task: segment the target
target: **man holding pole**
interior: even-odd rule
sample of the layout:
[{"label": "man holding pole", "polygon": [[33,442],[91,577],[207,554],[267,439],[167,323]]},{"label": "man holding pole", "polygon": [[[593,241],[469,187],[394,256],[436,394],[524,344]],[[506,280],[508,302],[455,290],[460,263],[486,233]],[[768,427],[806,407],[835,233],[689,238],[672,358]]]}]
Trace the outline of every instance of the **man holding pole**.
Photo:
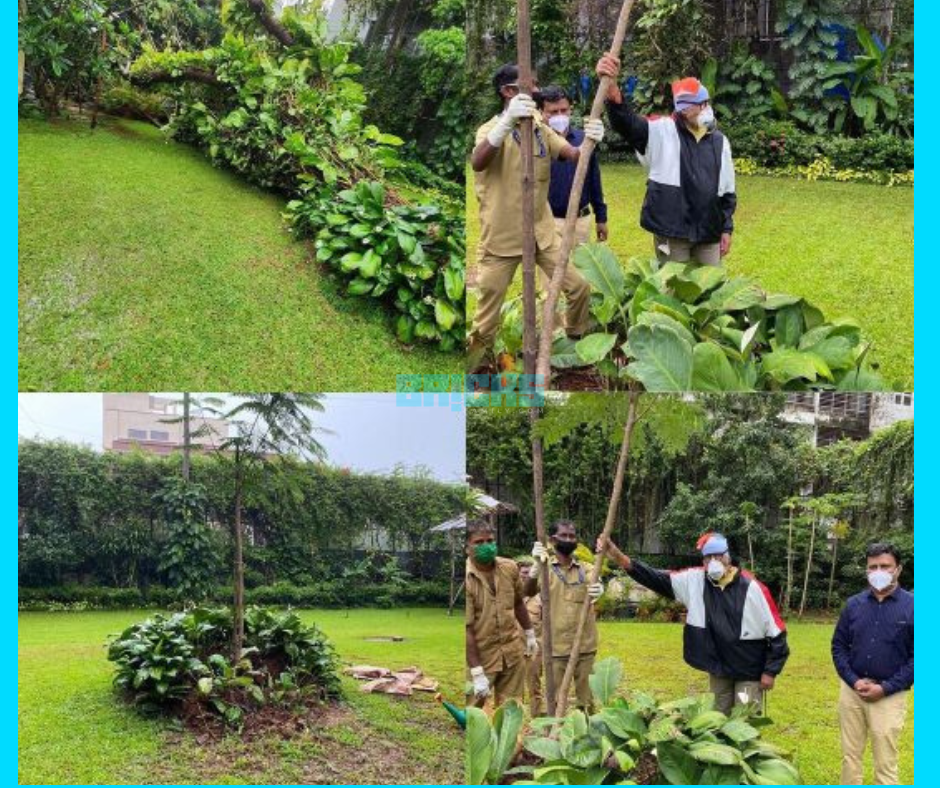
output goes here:
[{"label": "man holding pole", "polygon": [[608,52],[599,61],[596,68],[598,76],[611,78],[606,97],[610,125],[627,140],[648,172],[647,189],[640,219],[641,226],[653,234],[656,254],[661,261],[689,262],[717,266],[730,251],[736,206],[735,177],[730,143],[716,127],[707,89],[693,76],[672,83],[675,112],[667,117],[648,119],[633,112],[616,83],[620,63],[617,58]]},{"label": "man holding pole", "polygon": [[[524,696],[526,657],[534,659],[538,652],[538,644],[524,600],[522,583],[516,562],[498,557],[494,528],[487,522],[479,520],[467,522],[466,607],[466,659],[473,688],[466,704],[482,707],[492,693],[497,707],[511,697],[522,701]],[[524,636],[520,639],[517,626],[522,626]]]},{"label": "man holding pole", "polygon": [[688,609],[684,633],[684,659],[689,666],[708,673],[717,711],[729,714],[734,706],[752,703],[762,706],[765,692],[772,689],[789,656],[785,625],[767,588],[749,573],[741,571],[731,562],[727,540],[719,533],[707,533],[699,540],[697,547],[702,553],[702,565],[675,572],[657,570],[622,553],[612,541],[599,539],[597,548],[622,567],[632,579],[658,594],[680,602]]},{"label": "man holding pole", "polygon": [[[476,368],[491,349],[500,326],[500,310],[515,272],[522,260],[524,232],[520,214],[522,199],[522,167],[521,136],[517,126],[522,118],[532,118],[535,173],[535,213],[536,265],[551,277],[558,259],[560,248],[548,199],[551,161],[557,159],[576,161],[581,151],[555,132],[538,117],[535,100],[520,91],[518,66],[507,64],[498,69],[492,83],[503,104],[503,111],[477,130],[475,147],[471,155],[481,230],[478,258],[478,300],[468,344],[470,369]],[[590,287],[576,270],[567,269],[563,287],[568,305],[564,327],[570,336],[578,338],[589,328]],[[600,142],[604,133],[602,121],[585,122],[584,133],[587,138]]]},{"label": "man holding pole", "polygon": [[[550,561],[549,588],[553,652],[552,663],[555,687],[560,687],[572,650],[582,608],[587,597],[593,604],[603,593],[602,582],[590,583],[586,569],[573,554],[578,545],[575,524],[567,520],[559,520],[552,525],[549,535],[556,555],[551,559],[542,542],[535,542],[531,555],[538,561]],[[598,633],[593,609],[585,622],[573,679],[578,707],[590,713],[593,706],[593,698],[589,683],[598,646]],[[525,594],[534,595],[539,587],[538,573],[532,572],[525,586]]]}]

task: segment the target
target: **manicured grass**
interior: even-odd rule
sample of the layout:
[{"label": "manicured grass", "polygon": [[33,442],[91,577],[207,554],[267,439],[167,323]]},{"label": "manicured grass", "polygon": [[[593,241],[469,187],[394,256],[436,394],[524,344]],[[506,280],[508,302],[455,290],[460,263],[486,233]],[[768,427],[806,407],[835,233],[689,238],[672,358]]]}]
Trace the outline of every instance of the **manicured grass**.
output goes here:
[{"label": "manicured grass", "polygon": [[[839,784],[841,756],[837,710],[839,682],[831,661],[830,644],[834,626],[830,624],[805,624],[789,622],[787,630],[791,654],[785,669],[768,697],[767,712],[775,724],[763,730],[767,739],[790,750],[806,785]],[[626,687],[651,691],[662,700],[671,700],[689,694],[708,692],[707,676],[686,666],[682,659],[682,624],[643,624],[631,622],[601,622],[599,657],[616,656],[624,662]],[[914,776],[914,723],[912,694],[907,722],[901,741],[900,776],[902,784],[912,784]],[[868,772],[866,782],[871,783],[870,751],[866,756]]]},{"label": "manicured grass", "polygon": [[[861,325],[865,335],[874,342],[873,352],[886,383],[896,390],[913,390],[914,284],[914,190],[837,182],[814,182],[759,176],[737,176],[738,206],[732,252],[724,261],[731,274],[751,276],[766,290],[803,296],[821,308],[827,317],[853,316]],[[615,164],[603,166],[603,183],[609,210],[610,245],[621,258],[652,256],[652,237],[638,224],[645,188],[645,174],[639,166]],[[471,185],[468,189],[468,261],[475,260],[479,231],[476,206]],[[475,298],[468,298],[468,319],[473,313]],[[513,286],[521,289],[521,272]]]},{"label": "manicured grass", "polygon": [[[461,783],[463,774],[463,741],[458,727],[427,692],[404,698],[360,693],[357,681],[344,677],[345,702],[326,716],[321,727],[288,737],[268,736],[246,742],[234,734],[213,742],[176,729],[168,720],[143,718],[120,699],[111,687],[111,665],[105,660],[105,640],[128,625],[151,615],[150,610],[84,613],[24,613],[19,616],[18,693],[19,783],[133,783],[222,784],[247,783],[368,784]],[[441,610],[408,609],[402,610],[302,611],[303,619],[317,623],[333,641],[344,663],[368,663],[396,669],[416,665],[441,683],[441,692],[454,701],[463,693],[463,624],[461,616],[449,617]],[[367,642],[366,637],[403,635],[403,643]]]},{"label": "manicured grass", "polygon": [[397,374],[460,371],[461,354],[443,354],[424,346],[408,350],[395,341],[390,313],[365,299],[350,297],[313,261],[309,246],[294,241],[281,220],[284,198],[252,187],[231,173],[213,168],[201,152],[185,145],[167,142],[158,130],[145,124],[112,119],[94,132],[81,122],[19,121],[19,390],[251,390],[394,391]]}]

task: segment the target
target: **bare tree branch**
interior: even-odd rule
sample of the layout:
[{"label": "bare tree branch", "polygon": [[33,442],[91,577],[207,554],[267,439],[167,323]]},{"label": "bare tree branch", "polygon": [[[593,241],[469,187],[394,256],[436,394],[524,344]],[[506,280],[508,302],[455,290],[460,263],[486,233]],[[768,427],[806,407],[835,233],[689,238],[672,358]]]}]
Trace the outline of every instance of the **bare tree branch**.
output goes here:
[{"label": "bare tree branch", "polygon": [[287,47],[293,46],[295,42],[293,35],[270,13],[264,0],[245,0],[247,6],[255,13],[260,23],[268,32],[272,36],[284,46]]}]

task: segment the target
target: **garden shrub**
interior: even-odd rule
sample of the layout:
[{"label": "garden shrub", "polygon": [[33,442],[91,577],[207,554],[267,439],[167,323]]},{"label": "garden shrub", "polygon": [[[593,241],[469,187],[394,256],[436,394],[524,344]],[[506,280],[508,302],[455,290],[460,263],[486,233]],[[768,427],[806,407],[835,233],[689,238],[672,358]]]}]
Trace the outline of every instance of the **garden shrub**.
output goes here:
[{"label": "garden shrub", "polygon": [[331,643],[314,625],[306,625],[292,612],[279,613],[251,607],[245,612],[245,644],[241,657],[234,663],[229,654],[233,623],[230,609],[196,608],[169,616],[157,615],[127,628],[109,643],[108,659],[115,664],[114,682],[142,712],[181,711],[184,703],[197,704],[220,713],[227,724],[239,726],[245,712],[264,704],[302,696],[323,700],[338,697],[340,690],[338,661]]},{"label": "garden shrub", "polygon": [[610,248],[602,244],[587,244],[575,250],[574,265],[594,288],[592,311],[600,329],[576,342],[561,335],[554,342],[552,364],[555,368],[594,365],[611,388],[639,382],[647,391],[733,391],[835,389],[850,391],[882,390],[884,386],[868,357],[871,345],[863,340],[861,329],[852,319],[827,320],[820,310],[801,297],[766,293],[747,277],[731,277],[724,268],[631,259],[623,269]]},{"label": "garden shrub", "polygon": [[[542,785],[672,784],[681,785],[800,784],[800,775],[785,750],[762,740],[760,728],[772,723],[753,704],[736,706],[728,716],[714,709],[714,695],[687,697],[665,703],[640,690],[623,696],[618,688],[623,676],[623,666],[612,656],[596,663],[589,681],[598,709],[590,716],[580,709],[568,711],[563,718],[537,718],[525,726],[523,708],[514,699],[497,709],[491,720],[481,709],[467,708],[466,784],[502,784],[509,775],[515,784]],[[524,752],[517,755],[517,741],[521,732]]]},{"label": "garden shrub", "polygon": [[[247,604],[272,607],[292,607],[314,609],[441,606],[448,604],[449,585],[445,580],[409,580],[399,583],[356,582],[345,580],[325,581],[301,585],[285,581],[246,589],[245,596]],[[178,589],[152,585],[144,592],[137,588],[113,588],[98,586],[71,584],[45,587],[19,586],[18,591],[18,606],[20,611],[77,612],[92,610],[150,609],[171,609],[180,605]],[[231,601],[232,589],[226,586],[214,586],[206,598],[217,605]]]},{"label": "garden shrub", "polygon": [[729,137],[736,160],[747,159],[764,168],[778,168],[790,166],[806,166],[826,157],[837,170],[905,173],[914,169],[914,144],[912,140],[874,132],[859,138],[851,138],[834,135],[817,135],[804,132],[791,122],[766,120],[752,123],[734,121],[722,124],[722,131]]},{"label": "garden shrub", "polygon": [[391,302],[400,314],[396,324],[396,333],[400,341],[409,344],[419,339],[437,341],[445,351],[461,347],[465,336],[464,293],[465,244],[465,221],[462,213],[445,211],[434,205],[384,207],[388,193],[380,183],[360,181],[355,188],[339,192],[338,199],[319,196],[288,202],[287,215],[298,238],[315,237],[316,258],[347,280],[347,291],[350,295],[377,298]]},{"label": "garden shrub", "polygon": [[239,0],[226,5],[229,33],[219,46],[199,52],[145,52],[131,67],[132,80],[146,85],[184,83],[174,89],[179,107],[168,127],[179,139],[191,141],[205,149],[213,161],[224,164],[262,187],[277,189],[292,198],[287,211],[297,236],[317,238],[318,258],[347,280],[348,295],[373,297],[401,312],[395,330],[402,342],[431,341],[446,351],[457,349],[463,341],[463,274],[465,251],[462,204],[450,203],[439,193],[415,194],[414,186],[398,189],[391,185],[393,174],[404,167],[397,149],[404,141],[363,121],[367,98],[363,86],[354,79],[362,67],[349,61],[351,42],[328,42],[326,21],[322,16],[286,10],[280,20],[281,36],[257,35],[258,17]]}]

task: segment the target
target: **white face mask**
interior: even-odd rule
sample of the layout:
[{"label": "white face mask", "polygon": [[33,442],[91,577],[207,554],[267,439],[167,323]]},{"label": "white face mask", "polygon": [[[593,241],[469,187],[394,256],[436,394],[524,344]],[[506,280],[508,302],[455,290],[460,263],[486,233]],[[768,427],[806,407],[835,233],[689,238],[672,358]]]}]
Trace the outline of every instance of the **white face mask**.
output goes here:
[{"label": "white face mask", "polygon": [[715,122],[715,116],[711,106],[705,106],[700,112],[696,120],[697,126],[704,128],[711,128]]},{"label": "white face mask", "polygon": [[722,578],[726,570],[725,565],[719,560],[712,558],[708,563],[706,569],[707,575],[712,581],[716,582]]},{"label": "white face mask", "polygon": [[553,130],[562,135],[566,133],[570,125],[570,116],[561,114],[559,115],[555,115],[548,118],[548,124]]},{"label": "white face mask", "polygon": [[886,570],[876,570],[868,573],[868,580],[870,584],[876,591],[881,592],[890,587],[895,581],[894,574]]}]

